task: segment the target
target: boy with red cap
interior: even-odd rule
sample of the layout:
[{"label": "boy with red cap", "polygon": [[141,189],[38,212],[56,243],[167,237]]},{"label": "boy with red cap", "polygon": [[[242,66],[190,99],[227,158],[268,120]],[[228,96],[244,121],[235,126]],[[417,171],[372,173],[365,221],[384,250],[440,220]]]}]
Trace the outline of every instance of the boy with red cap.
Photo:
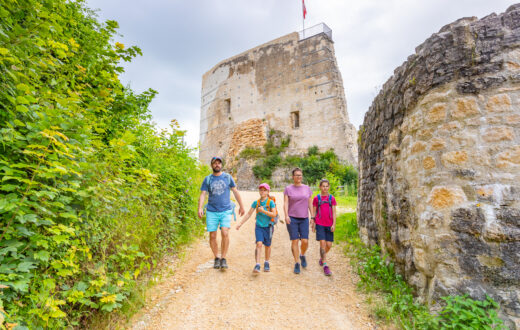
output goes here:
[{"label": "boy with red cap", "polygon": [[265,246],[265,254],[264,271],[269,273],[270,269],[269,261],[271,250],[271,244],[274,227],[272,220],[277,214],[275,202],[273,200],[269,195],[270,187],[266,182],[259,185],[260,200],[253,202],[251,208],[236,228],[238,230],[250,217],[255,210],[257,214],[256,216],[255,235],[256,243],[255,256],[256,264],[253,270],[254,273],[260,273],[260,258],[262,246]]}]

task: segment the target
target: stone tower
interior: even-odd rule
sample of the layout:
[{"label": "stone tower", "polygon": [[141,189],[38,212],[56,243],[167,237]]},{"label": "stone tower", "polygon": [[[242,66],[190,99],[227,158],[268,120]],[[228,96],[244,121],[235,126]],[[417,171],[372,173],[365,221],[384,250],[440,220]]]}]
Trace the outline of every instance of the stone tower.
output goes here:
[{"label": "stone tower", "polygon": [[520,3],[499,15],[493,13],[479,20],[475,17],[461,19],[445,26],[417,48],[386,83],[366,114],[360,140],[359,171],[358,222],[362,239],[371,245],[378,244],[392,259],[397,269],[411,285],[422,299],[433,305],[441,302],[442,296],[468,293],[471,298],[482,300],[488,295],[501,304],[501,316],[511,329],[520,329]]},{"label": "stone tower", "polygon": [[239,153],[246,147],[259,147],[265,145],[267,133],[273,128],[292,138],[286,154],[300,155],[305,153],[310,146],[317,145],[323,151],[333,148],[340,159],[357,164],[356,128],[349,122],[342,79],[335,59],[331,30],[323,23],[300,33],[295,32],[272,41],[220,62],[203,75],[201,95],[200,142],[200,160],[206,164],[212,156],[217,155],[224,157],[228,169],[236,165]]}]

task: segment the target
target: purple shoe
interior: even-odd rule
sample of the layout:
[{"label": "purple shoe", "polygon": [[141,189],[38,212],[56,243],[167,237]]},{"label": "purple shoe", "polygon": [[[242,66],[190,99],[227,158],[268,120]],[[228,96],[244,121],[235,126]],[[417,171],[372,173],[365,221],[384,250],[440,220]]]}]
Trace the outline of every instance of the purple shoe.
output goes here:
[{"label": "purple shoe", "polygon": [[327,265],[323,267],[324,273],[327,276],[331,276],[332,274],[332,272],[331,272],[329,267]]},{"label": "purple shoe", "polygon": [[323,262],[321,258],[319,260],[319,265],[322,266],[323,266]]}]

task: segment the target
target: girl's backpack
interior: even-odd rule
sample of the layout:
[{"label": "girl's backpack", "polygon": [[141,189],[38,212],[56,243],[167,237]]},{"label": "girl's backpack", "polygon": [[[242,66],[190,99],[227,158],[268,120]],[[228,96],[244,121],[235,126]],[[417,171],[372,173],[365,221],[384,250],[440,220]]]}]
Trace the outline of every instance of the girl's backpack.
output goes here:
[{"label": "girl's backpack", "polygon": [[329,204],[330,208],[330,214],[332,215],[333,208],[332,201],[333,195],[329,194],[329,197],[327,201],[323,201],[321,198],[320,194],[317,195],[318,201],[318,205],[317,212],[316,216],[318,216],[320,212],[321,206],[321,205],[325,204]]},{"label": "girl's backpack", "polygon": [[[269,212],[271,212],[270,201],[272,200],[275,204],[275,209],[276,215],[270,219],[270,225],[275,225],[277,224],[279,220],[279,215],[276,206],[276,200],[274,197],[268,196],[266,203],[266,205],[268,209]],[[259,198],[257,201],[257,212],[258,214],[258,209],[261,205],[261,201]]]}]

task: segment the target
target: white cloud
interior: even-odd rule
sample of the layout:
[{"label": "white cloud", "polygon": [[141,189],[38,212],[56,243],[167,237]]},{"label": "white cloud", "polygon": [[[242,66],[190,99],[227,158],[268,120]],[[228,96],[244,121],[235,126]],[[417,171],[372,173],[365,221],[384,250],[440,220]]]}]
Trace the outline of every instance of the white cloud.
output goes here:
[{"label": "white cloud", "polygon": [[[160,93],[150,106],[155,121],[162,127],[168,127],[171,119],[177,119],[188,133],[187,142],[193,146],[197,146],[200,114],[200,90],[202,74],[220,61],[263,43],[302,28],[301,0],[267,0],[259,1],[237,0],[151,0],[146,2],[139,0],[87,0],[90,7],[102,9],[99,14],[102,19],[115,19],[120,23],[121,41],[128,45],[139,45],[145,54],[126,66],[127,72],[122,76],[123,82],[129,82],[137,92],[151,87]],[[323,21],[332,28],[337,60],[343,78],[350,120],[357,127],[362,124],[364,115],[382,85],[392,74],[394,69],[403,63],[416,47],[443,26],[463,17],[472,16],[482,17],[494,12],[501,13],[516,1],[498,0],[424,0],[420,1],[412,0],[305,0],[308,15],[304,26],[309,27]]]}]

